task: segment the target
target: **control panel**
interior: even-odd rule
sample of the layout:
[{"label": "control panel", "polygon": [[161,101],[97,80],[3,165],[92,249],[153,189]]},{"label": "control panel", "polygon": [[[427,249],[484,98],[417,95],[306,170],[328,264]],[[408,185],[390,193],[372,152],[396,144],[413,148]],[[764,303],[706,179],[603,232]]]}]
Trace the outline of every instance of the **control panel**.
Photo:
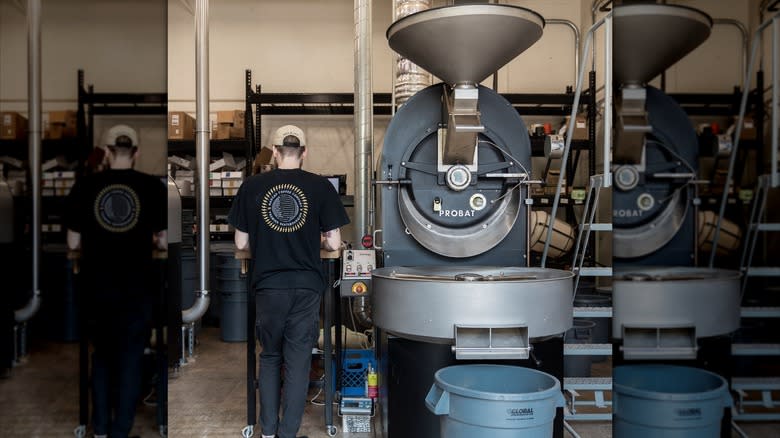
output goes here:
[{"label": "control panel", "polygon": [[354,250],[348,249],[343,251],[340,293],[341,297],[354,296],[362,296],[370,293],[371,277],[371,272],[376,266],[376,255],[375,250]]}]

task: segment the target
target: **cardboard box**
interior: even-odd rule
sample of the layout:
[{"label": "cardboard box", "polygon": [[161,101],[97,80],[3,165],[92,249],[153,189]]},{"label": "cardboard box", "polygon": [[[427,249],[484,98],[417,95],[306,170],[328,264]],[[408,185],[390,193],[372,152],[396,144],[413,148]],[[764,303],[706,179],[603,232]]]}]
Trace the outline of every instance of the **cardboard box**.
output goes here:
[{"label": "cardboard box", "polygon": [[236,163],[234,158],[231,153],[223,152],[222,154],[222,158],[213,161],[209,166],[209,172],[221,171],[224,169],[231,170],[235,169]]},{"label": "cardboard box", "polygon": [[243,127],[230,127],[229,130],[229,138],[234,139],[244,139],[245,137],[245,128]]},{"label": "cardboard box", "polygon": [[223,195],[223,191],[221,187],[210,187],[209,190],[209,196],[218,197]]},{"label": "cardboard box", "polygon": [[75,176],[76,171],[53,171],[49,172],[45,171],[42,174],[42,180],[53,179],[75,179],[76,175]]},{"label": "cardboard box", "polygon": [[[587,118],[583,115],[578,115],[575,119],[575,124],[573,133],[572,140],[588,140],[588,127]],[[565,122],[568,127],[568,124],[570,117],[566,116]]]},{"label": "cardboard box", "polygon": [[[756,127],[753,118],[749,116],[746,116],[743,121],[742,130],[740,136],[740,140],[755,140],[757,137]],[[738,118],[735,118],[734,122],[735,124],[738,122]]]},{"label": "cardboard box", "polygon": [[219,140],[226,140],[230,138],[230,131],[232,127],[228,124],[219,124],[216,129],[217,130],[212,131],[212,139]]},{"label": "cardboard box", "polygon": [[227,224],[210,224],[210,232],[229,232],[233,231],[231,226]]},{"label": "cardboard box", "polygon": [[16,158],[9,156],[3,156],[1,157],[0,158],[0,162],[7,164],[11,167],[13,167],[17,169],[21,169],[24,167],[24,163],[20,160]]},{"label": "cardboard box", "polygon": [[238,192],[238,188],[223,188],[223,195],[226,196],[236,196]]},{"label": "cardboard box", "polygon": [[244,116],[244,111],[240,110],[232,110],[228,111],[217,111],[217,123],[220,125],[227,124],[234,127],[243,129],[245,125]]},{"label": "cardboard box", "polygon": [[216,126],[212,128],[212,139],[229,139],[233,138],[237,139],[241,139],[245,138],[245,128],[244,111],[238,110],[232,110],[228,111],[217,111]]},{"label": "cardboard box", "polygon": [[195,138],[195,119],[183,111],[168,112],[168,139],[181,140],[191,140]]},{"label": "cardboard box", "polygon": [[226,180],[221,180],[221,186],[223,189],[226,188],[236,188],[236,189],[240,187],[243,181],[244,180],[238,179],[224,179]]},{"label": "cardboard box", "polygon": [[224,179],[241,179],[244,177],[243,172],[239,171],[225,171],[221,172],[221,178]]},{"label": "cardboard box", "polygon": [[2,112],[0,115],[0,139],[11,140],[23,140],[27,138],[27,119],[23,117],[18,113],[14,112]]},{"label": "cardboard box", "polygon": [[44,129],[43,138],[55,140],[65,138],[72,138],[77,136],[77,115],[76,111],[70,110],[64,110],[62,111],[51,111],[43,115],[43,123]]},{"label": "cardboard box", "polygon": [[194,162],[190,160],[177,156],[173,155],[175,156],[172,156],[168,157],[168,162],[170,163],[186,169],[192,169],[193,167]]}]

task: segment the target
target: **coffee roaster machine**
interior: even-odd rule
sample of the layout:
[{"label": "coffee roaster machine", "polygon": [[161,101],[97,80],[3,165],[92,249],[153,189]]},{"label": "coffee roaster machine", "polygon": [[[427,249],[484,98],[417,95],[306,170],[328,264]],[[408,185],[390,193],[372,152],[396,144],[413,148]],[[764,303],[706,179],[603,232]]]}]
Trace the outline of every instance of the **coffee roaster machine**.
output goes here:
[{"label": "coffee roaster machine", "polygon": [[[711,35],[712,19],[701,11],[687,7],[657,4],[627,4],[613,8],[615,40],[613,69],[616,94],[613,160],[613,313],[614,363],[674,363],[707,369],[728,378],[731,349],[730,334],[739,328],[740,317],[739,272],[696,267],[697,222],[698,144],[696,133],[687,115],[673,99],[660,90],[646,84],[705,41]],[[728,437],[730,418],[725,414],[723,431]]]},{"label": "coffee roaster machine", "polygon": [[[373,270],[371,296],[374,322],[377,331],[380,414],[385,437],[439,437],[439,418],[427,411],[424,401],[436,370],[457,363],[489,362],[520,365],[539,369],[563,379],[563,333],[572,325],[572,273],[565,271],[528,267],[529,225],[528,185],[531,181],[531,147],[527,129],[514,108],[501,95],[478,84],[536,42],[542,36],[545,20],[534,11],[510,5],[475,4],[436,8],[412,14],[395,22],[386,33],[392,49],[444,81],[416,93],[398,110],[387,129],[376,175],[377,215],[377,247],[381,247],[381,268]],[[563,411],[559,408],[555,423],[555,436],[563,436]]]}]

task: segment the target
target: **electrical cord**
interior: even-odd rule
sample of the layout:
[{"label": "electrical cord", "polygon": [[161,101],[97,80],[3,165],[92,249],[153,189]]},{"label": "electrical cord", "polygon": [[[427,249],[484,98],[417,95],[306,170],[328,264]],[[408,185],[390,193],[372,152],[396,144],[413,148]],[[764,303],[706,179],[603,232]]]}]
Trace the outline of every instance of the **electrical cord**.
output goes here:
[{"label": "electrical cord", "polygon": [[688,161],[683,158],[668,145],[660,140],[647,139],[647,143],[654,144],[662,148],[675,158],[694,175],[686,181],[686,182],[678,187],[668,196],[657,201],[658,203],[662,204],[667,202],[679,194],[681,190],[691,184],[695,180],[697,172]]},{"label": "electrical cord", "polygon": [[694,175],[691,179],[692,180],[694,179],[697,172],[695,170],[689,162],[683,158],[668,145],[658,140],[647,139],[647,143],[651,143],[659,146],[666,150],[668,153],[678,160]]},{"label": "electrical cord", "polygon": [[494,147],[510,159],[517,165],[525,172],[526,176],[525,178],[515,185],[513,186],[503,194],[497,198],[491,200],[490,203],[493,204],[497,202],[510,195],[525,182],[530,178],[531,174],[523,165],[520,161],[503,148],[496,144],[490,141],[486,140],[479,140],[478,143],[485,143],[490,145]]},{"label": "electrical cord", "polygon": [[491,145],[497,149],[501,152],[507,157],[511,159],[517,165],[526,173],[526,179],[530,178],[530,172],[523,166],[522,162],[510,154],[510,153],[500,146],[490,141],[486,140],[479,140],[478,143],[485,143]]}]

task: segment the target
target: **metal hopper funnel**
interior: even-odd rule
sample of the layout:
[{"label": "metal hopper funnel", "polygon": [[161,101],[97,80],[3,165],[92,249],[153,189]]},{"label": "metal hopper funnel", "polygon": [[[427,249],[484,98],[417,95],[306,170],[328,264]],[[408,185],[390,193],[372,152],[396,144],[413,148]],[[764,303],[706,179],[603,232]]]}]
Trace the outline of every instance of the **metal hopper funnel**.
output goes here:
[{"label": "metal hopper funnel", "polygon": [[444,146],[440,151],[440,162],[446,166],[462,166],[457,172],[448,173],[447,185],[456,192],[469,186],[471,175],[476,172],[477,160],[475,151],[478,133],[484,132],[478,107],[478,84],[532,45],[541,37],[545,22],[541,16],[530,10],[516,6],[492,4],[472,4],[435,8],[415,13],[398,20],[389,27],[386,35],[392,49],[441,79],[452,88],[446,91],[447,127]]},{"label": "metal hopper funnel", "polygon": [[475,4],[435,8],[412,14],[397,21],[388,28],[386,35],[392,49],[451,85],[466,83],[478,84],[535,43],[541,37],[545,21],[539,14],[521,7],[495,4]]},{"label": "metal hopper funnel", "polygon": [[677,62],[705,41],[711,34],[712,20],[707,14],[692,8],[674,5],[648,4],[616,6],[613,11],[614,23],[613,73],[616,82],[622,84],[643,85]]},{"label": "metal hopper funnel", "polygon": [[614,136],[615,145],[613,155],[613,162],[638,165],[642,159],[646,134],[652,132],[646,109],[646,83],[677,62],[705,41],[711,33],[712,21],[708,15],[698,10],[682,6],[645,3],[618,6],[613,9],[613,71],[615,83],[622,85],[620,94],[616,99],[616,120]]}]

